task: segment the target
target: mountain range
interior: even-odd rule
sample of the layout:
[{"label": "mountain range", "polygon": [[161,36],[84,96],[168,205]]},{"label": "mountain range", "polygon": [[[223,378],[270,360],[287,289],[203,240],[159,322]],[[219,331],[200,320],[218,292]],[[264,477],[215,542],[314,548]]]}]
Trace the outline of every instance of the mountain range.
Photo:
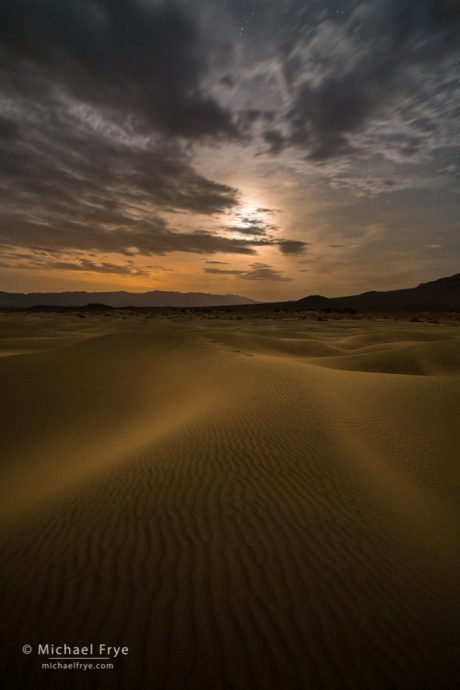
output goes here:
[{"label": "mountain range", "polygon": [[0,308],[27,308],[40,306],[59,307],[81,307],[91,304],[101,304],[116,308],[131,307],[196,307],[253,304],[253,300],[242,296],[229,294],[219,295],[203,293],[188,293],[161,291],[152,291],[140,293],[120,291],[118,292],[68,292],[46,293],[14,293],[0,292]]},{"label": "mountain range", "polygon": [[311,295],[298,300],[280,302],[258,303],[247,297],[229,294],[219,295],[203,293],[189,293],[158,291],[152,291],[143,293],[119,292],[72,292],[50,293],[14,293],[0,292],[0,308],[62,307],[80,307],[96,304],[117,308],[130,307],[142,307],[146,308],[165,307],[195,308],[206,307],[231,307],[250,311],[299,310],[303,311],[336,310],[352,310],[362,312],[460,312],[460,273],[452,276],[420,284],[416,287],[389,291],[371,291],[355,295],[329,298],[321,295]]}]

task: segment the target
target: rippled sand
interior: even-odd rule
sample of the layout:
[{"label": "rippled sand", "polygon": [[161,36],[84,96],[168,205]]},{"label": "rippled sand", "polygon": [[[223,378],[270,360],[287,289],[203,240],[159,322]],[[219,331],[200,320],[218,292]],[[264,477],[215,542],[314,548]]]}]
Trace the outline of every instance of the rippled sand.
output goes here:
[{"label": "rippled sand", "polygon": [[[459,686],[460,594],[460,326],[386,321],[242,320],[166,319],[94,315],[1,314],[0,323],[0,374],[3,554],[1,575],[4,678],[5,690],[51,689],[180,690],[452,689]],[[21,646],[38,642],[84,644],[104,642],[129,646],[129,656],[115,662],[115,671],[42,672],[36,655],[23,656]]]}]

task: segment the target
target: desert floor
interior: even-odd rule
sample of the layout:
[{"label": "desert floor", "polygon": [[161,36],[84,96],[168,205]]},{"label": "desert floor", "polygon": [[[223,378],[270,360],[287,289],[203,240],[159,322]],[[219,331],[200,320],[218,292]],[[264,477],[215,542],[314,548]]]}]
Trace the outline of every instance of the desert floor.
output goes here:
[{"label": "desert floor", "polygon": [[[407,320],[261,319],[149,318],[145,315],[11,314],[0,314],[0,382],[2,497],[2,566],[0,576],[5,690],[95,689],[134,690],[385,690],[454,690],[460,682],[460,324],[411,323]],[[129,646],[129,655],[115,660],[113,671],[42,671],[35,645],[65,643],[78,645],[105,643]],[[35,650],[28,656],[20,651],[26,642]]]}]

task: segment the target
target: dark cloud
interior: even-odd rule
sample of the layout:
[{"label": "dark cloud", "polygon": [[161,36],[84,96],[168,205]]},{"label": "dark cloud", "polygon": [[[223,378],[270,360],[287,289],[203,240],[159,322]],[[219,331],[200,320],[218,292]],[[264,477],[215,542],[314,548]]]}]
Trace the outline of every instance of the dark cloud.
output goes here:
[{"label": "dark cloud", "polygon": [[233,88],[236,84],[235,80],[234,79],[231,74],[226,74],[221,78],[220,83],[226,87],[231,88]]},{"label": "dark cloud", "polygon": [[309,244],[308,242],[294,240],[284,239],[277,242],[281,252],[285,255],[290,256],[296,256],[301,255],[305,253]]},{"label": "dark cloud", "polygon": [[257,124],[261,122],[264,126],[274,120],[274,113],[270,111],[264,111],[253,109],[241,109],[236,116],[236,121],[238,129],[241,134],[247,136],[253,133]]},{"label": "dark cloud", "polygon": [[226,252],[254,255],[257,241],[228,238],[207,232],[175,232],[159,214],[168,211],[213,215],[234,208],[238,202],[237,190],[204,177],[194,170],[191,150],[176,137],[194,141],[206,136],[233,136],[235,132],[229,116],[202,85],[209,69],[205,42],[195,21],[180,2],[146,2],[142,0],[96,0],[83,6],[78,0],[20,0],[0,4],[0,86],[5,98],[0,110],[0,138],[3,147],[0,162],[0,240],[7,245],[30,247],[38,242],[46,249],[73,249],[162,255],[174,251],[204,253]]},{"label": "dark cloud", "polygon": [[[273,127],[263,134],[271,153],[277,154],[287,146],[303,146],[312,161],[321,161],[340,156],[351,156],[357,152],[350,136],[364,130],[371,121],[377,118],[390,118],[392,108],[399,107],[407,99],[412,99],[419,86],[419,70],[446,70],[446,61],[455,59],[458,46],[457,39],[460,28],[460,4],[454,0],[375,0],[367,3],[352,3],[334,18],[316,18],[316,22],[304,16],[302,38],[310,49],[299,53],[299,43],[293,40],[283,65],[294,96],[286,117],[289,133],[287,137]],[[406,153],[411,156],[418,148],[418,144],[407,142]]]},{"label": "dark cloud", "polygon": [[[148,145],[141,147],[127,144],[113,138],[100,136],[88,127],[61,132],[58,124],[53,131],[44,132],[30,127],[23,139],[4,149],[6,154],[0,161],[0,180],[10,199],[14,196],[22,196],[21,201],[28,203],[55,204],[57,209],[62,205],[76,206],[76,200],[94,209],[113,211],[125,202],[146,203],[153,207],[168,210],[181,210],[205,214],[219,213],[235,206],[237,202],[236,190],[209,180],[196,173],[188,160],[177,147]],[[80,127],[78,123],[70,120],[66,126]]]},{"label": "dark cloud", "polygon": [[[12,218],[0,232],[0,238],[4,244],[14,246],[31,246],[38,233],[42,244],[60,250],[74,249],[121,253],[129,256],[139,253],[145,255],[165,255],[172,252],[181,252],[203,254],[226,253],[255,255],[258,246],[266,246],[269,242],[234,239],[203,231],[189,233],[173,231],[159,218],[141,222],[134,222],[131,226],[126,222],[125,227],[101,228],[97,232],[82,219],[71,220],[66,218],[61,226],[47,224],[45,215],[36,220],[16,221]],[[117,223],[123,220],[123,215],[117,214]]]},{"label": "dark cloud", "polygon": [[282,151],[286,146],[289,142],[278,129],[274,129],[272,130],[268,130],[263,133],[263,137],[265,141],[269,147],[269,153],[276,155]]},{"label": "dark cloud", "polygon": [[4,140],[9,141],[13,140],[19,137],[20,129],[17,123],[11,120],[0,115],[0,141]]},{"label": "dark cloud", "polygon": [[188,153],[177,143],[141,137],[130,129],[110,126],[95,113],[76,112],[66,107],[43,110],[40,105],[32,104],[28,110],[25,106],[19,113],[20,123],[13,128],[0,122],[0,131],[16,135],[4,138],[0,163],[0,241],[5,244],[29,247],[39,244],[47,249],[70,248],[125,252],[131,247],[153,254],[163,254],[169,251],[235,251],[239,253],[254,253],[247,243],[201,233],[174,233],[159,215],[161,211],[189,212],[211,216],[234,208],[238,202],[237,190],[202,177],[194,170]]},{"label": "dark cloud", "polygon": [[239,270],[223,269],[217,269],[207,268],[203,270],[208,274],[217,275],[224,275],[243,276],[244,274],[245,273]]},{"label": "dark cloud", "polygon": [[206,41],[202,39],[191,14],[185,11],[183,2],[149,2],[141,0],[93,0],[87,3],[76,0],[6,0],[0,4],[0,31],[1,59],[9,71],[8,85],[11,92],[19,92],[34,100],[52,99],[57,89],[69,94],[77,99],[116,114],[117,118],[128,117],[147,127],[170,135],[197,138],[210,135],[234,136],[235,132],[229,116],[204,88],[202,83],[207,71]]},{"label": "dark cloud", "polygon": [[277,241],[265,236],[272,226],[257,218],[242,216],[241,238],[228,237],[218,231],[179,232],[174,230],[159,214],[163,211],[188,212],[210,216],[238,207],[238,195],[235,189],[209,180],[196,172],[186,151],[176,143],[140,138],[128,129],[110,128],[66,110],[50,113],[46,122],[41,108],[23,116],[20,138],[4,142],[5,155],[0,159],[0,242],[11,246],[34,247],[38,244],[45,250],[76,250],[163,255],[171,252],[255,254],[258,247],[276,245]]},{"label": "dark cloud", "polygon": [[268,208],[262,207],[260,207],[255,209],[255,212],[259,214],[266,214],[273,215],[280,211],[277,209]]}]

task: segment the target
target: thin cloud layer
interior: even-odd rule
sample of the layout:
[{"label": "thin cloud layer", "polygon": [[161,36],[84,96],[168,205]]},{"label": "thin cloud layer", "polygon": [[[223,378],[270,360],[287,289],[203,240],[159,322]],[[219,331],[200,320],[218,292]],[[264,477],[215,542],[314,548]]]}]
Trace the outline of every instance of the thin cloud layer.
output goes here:
[{"label": "thin cloud layer", "polygon": [[250,265],[250,267],[246,270],[219,269],[213,268],[205,268],[204,271],[209,274],[221,276],[233,276],[247,281],[278,282],[284,282],[292,280],[285,276],[279,271],[264,263],[257,262]]}]

